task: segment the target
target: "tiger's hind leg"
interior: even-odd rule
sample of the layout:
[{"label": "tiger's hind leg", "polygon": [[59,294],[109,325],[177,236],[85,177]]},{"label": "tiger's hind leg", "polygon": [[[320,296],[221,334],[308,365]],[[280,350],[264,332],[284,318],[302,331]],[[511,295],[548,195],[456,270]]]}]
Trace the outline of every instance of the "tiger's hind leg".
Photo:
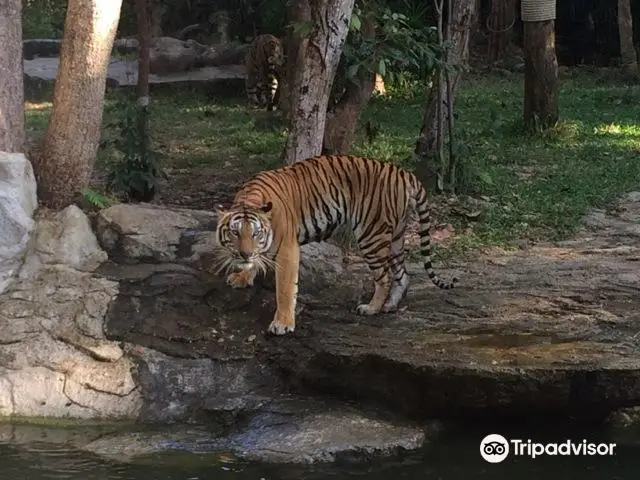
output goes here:
[{"label": "tiger's hind leg", "polygon": [[389,294],[391,284],[389,272],[389,261],[391,241],[391,231],[361,239],[358,241],[360,248],[365,260],[374,276],[375,288],[374,294],[368,304],[357,305],[356,312],[361,315],[374,315],[380,312]]},{"label": "tiger's hind leg", "polygon": [[276,75],[270,74],[267,79],[265,90],[265,99],[267,111],[274,111],[277,106],[277,99],[278,88],[279,84]]},{"label": "tiger's hind leg", "polygon": [[389,266],[391,278],[391,286],[388,298],[381,311],[385,313],[396,311],[400,302],[406,295],[409,284],[409,278],[405,268],[404,234],[405,234],[406,222],[401,221],[395,229],[391,244],[389,259]]}]

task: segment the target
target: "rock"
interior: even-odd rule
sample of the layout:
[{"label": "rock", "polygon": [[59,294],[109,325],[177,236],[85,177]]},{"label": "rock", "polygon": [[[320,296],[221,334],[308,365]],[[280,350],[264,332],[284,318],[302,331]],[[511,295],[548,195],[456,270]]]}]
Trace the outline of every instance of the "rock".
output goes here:
[{"label": "rock", "polygon": [[148,261],[155,262],[170,262],[176,260],[183,232],[187,235],[192,230],[215,221],[215,214],[208,212],[181,210],[169,210],[148,204],[118,204],[100,212],[97,218],[96,231],[99,241],[109,254],[110,258],[120,262],[133,263]]},{"label": "rock", "polygon": [[[206,373],[189,375],[184,378],[207,377],[227,365],[226,373],[245,378],[256,369],[236,370],[243,361],[268,366],[269,383],[282,374],[293,389],[304,395],[331,394],[385,406],[412,419],[465,413],[477,416],[499,410],[505,415],[570,414],[576,416],[598,416],[640,400],[640,390],[627,386],[639,384],[640,351],[632,327],[639,310],[632,294],[640,283],[636,264],[625,259],[634,252],[610,248],[582,254],[577,244],[568,249],[541,245],[465,263],[465,274],[438,269],[444,279],[456,274],[463,279],[455,289],[443,292],[430,284],[420,264],[410,266],[412,283],[401,312],[365,318],[354,314],[354,307],[372,293],[372,280],[366,264],[343,265],[341,250],[327,243],[304,246],[299,299],[302,308],[294,335],[276,339],[264,333],[275,309],[272,278],[259,281],[250,289],[229,289],[221,277],[207,274],[215,219],[209,214],[185,210],[164,210],[163,216],[142,206],[128,206],[118,216],[106,211],[113,232],[113,252],[122,252],[118,245],[144,243],[151,254],[122,255],[123,264],[105,264],[99,271],[120,283],[120,290],[107,315],[107,332],[110,339],[141,345],[174,357],[215,360],[219,365],[203,363]],[[249,391],[259,391],[251,405],[237,404],[235,394],[207,393],[214,412],[253,410],[268,393],[248,386]],[[192,388],[187,382],[157,405],[178,405],[182,416],[199,396],[180,394]],[[640,204],[629,204],[622,225],[615,224],[615,232],[631,228]],[[170,250],[173,264],[140,264],[142,258],[157,259],[161,250]]]},{"label": "rock", "polygon": [[248,412],[253,412],[274,396],[278,395],[278,380],[256,362],[227,358],[214,358],[185,359],[171,357],[148,348],[134,347],[127,353],[138,362],[138,381],[145,394],[145,405],[140,417],[141,421],[168,423],[173,421],[196,420],[205,418],[210,422],[214,419],[224,424],[233,424],[235,418]]},{"label": "rock", "polygon": [[61,39],[28,39],[23,41],[23,57],[30,60],[36,57],[56,57],[60,55],[61,43]]},{"label": "rock", "polygon": [[30,272],[40,264],[63,264],[82,271],[93,271],[102,263],[108,259],[107,254],[100,247],[86,215],[76,205],[70,205],[60,212],[40,219],[37,224],[34,235],[35,239],[34,253],[27,260],[34,263],[27,265],[24,270]]},{"label": "rock", "polygon": [[32,166],[23,154],[0,152],[0,293],[6,290],[21,264],[23,255],[29,241],[29,237],[34,227],[32,215],[37,207],[36,184]]},{"label": "rock", "polygon": [[[244,79],[246,75],[244,64],[226,64],[224,57],[216,61],[216,55],[206,50],[195,62],[190,70],[181,72],[162,74],[151,74],[149,78],[150,84],[160,84],[169,85],[174,88],[185,86],[190,88],[201,87],[214,92],[229,95],[242,94],[244,87]],[[35,58],[31,60],[25,59],[24,64],[24,71],[25,91],[29,94],[29,98],[50,100],[50,94],[51,86],[56,77],[59,64],[59,57],[51,58]],[[130,58],[112,58],[108,65],[107,80],[107,86],[111,89],[115,86],[134,87],[137,83],[137,60]],[[206,63],[218,66],[196,67]]]},{"label": "rock", "polygon": [[[120,263],[161,262],[175,262],[187,265],[197,270],[187,274],[199,276],[201,272],[215,272],[216,259],[213,253],[215,244],[215,230],[217,223],[217,215],[213,212],[183,209],[167,209],[148,204],[120,204],[101,211],[98,216],[96,226],[97,235],[100,242],[109,253],[110,258]],[[318,288],[333,283],[343,272],[342,260],[343,256],[342,250],[334,245],[323,243],[302,246],[300,277],[303,291],[316,292]],[[275,288],[271,274],[266,285]],[[167,278],[159,281],[168,285],[172,278]],[[180,276],[187,271],[181,270]]]},{"label": "rock", "polygon": [[128,38],[122,38],[114,40],[113,49],[117,52],[123,54],[127,54],[136,53],[139,47],[139,43],[138,39],[134,37]]},{"label": "rock", "polygon": [[91,273],[107,256],[99,247],[85,215],[74,205],[58,213],[40,212],[25,263],[18,277],[0,297],[0,385],[4,387],[0,396],[0,415],[63,417],[94,419],[137,418],[142,405],[142,396],[133,377],[135,372],[133,360],[125,356],[119,345],[105,338],[104,319],[109,305],[117,293],[117,283],[95,276]]},{"label": "rock", "polygon": [[[105,339],[101,328],[107,306],[117,291],[114,283],[62,265],[46,265],[39,270],[36,276],[16,282],[0,299],[0,377],[11,388],[10,402],[4,401],[3,415],[14,415],[86,418],[136,418],[141,407],[141,397],[132,376],[133,362],[128,358],[124,358],[118,346]],[[97,337],[88,337],[77,323],[77,319],[82,319],[84,329],[92,323],[88,330]]]},{"label": "rock", "polygon": [[250,45],[246,44],[229,43],[224,45],[217,45],[214,47],[209,47],[202,53],[200,58],[196,63],[201,66],[205,67],[210,66],[241,65],[244,67],[246,53],[249,49]]},{"label": "rock", "polygon": [[149,69],[151,74],[163,74],[183,72],[190,70],[196,66],[198,60],[206,49],[206,47],[192,40],[183,41],[172,37],[158,37],[153,39],[150,49]]},{"label": "rock", "polygon": [[[275,309],[272,279],[259,279],[252,289],[230,289],[222,276],[209,274],[216,217],[212,212],[124,204],[100,212],[96,221],[98,239],[111,257],[92,273],[65,265],[43,263],[29,275],[21,275],[0,298],[0,412],[6,415],[67,415],[82,418],[124,418],[150,422],[206,422],[211,428],[110,435],[89,444],[87,449],[108,456],[128,458],[159,449],[230,452],[243,459],[273,462],[315,462],[391,453],[420,446],[426,436],[418,429],[397,420],[424,422],[436,417],[518,417],[550,419],[568,415],[579,420],[603,419],[618,408],[640,406],[640,342],[636,336],[640,309],[639,236],[634,225],[640,217],[640,194],[626,196],[618,211],[596,214],[570,245],[534,245],[527,249],[479,255],[458,268],[435,268],[444,279],[457,275],[461,279],[455,290],[437,290],[419,264],[409,264],[411,286],[400,312],[370,317],[356,316],[353,308],[372,294],[372,277],[365,264],[345,265],[339,247],[313,244],[303,248],[299,302],[302,307],[294,334],[276,338],[265,333]],[[359,410],[323,401],[322,397],[358,402]],[[370,414],[369,406],[393,412],[394,421]]]},{"label": "rock", "polygon": [[355,410],[342,407],[324,410],[321,402],[302,402],[296,398],[286,402],[277,402],[264,409],[254,416],[242,430],[225,438],[222,444],[241,458],[252,461],[286,463],[303,463],[332,462],[338,460],[361,460],[376,456],[387,456],[421,447],[425,439],[425,431],[414,427],[397,425],[390,422],[368,417]]},{"label": "rock", "polygon": [[271,403],[253,415],[243,426],[226,436],[210,429],[175,427],[161,433],[129,432],[106,435],[82,448],[112,461],[131,462],[138,457],[154,453],[173,451],[232,453],[236,458],[253,461],[283,463],[307,463],[330,462],[340,459],[363,460],[372,456],[391,455],[421,447],[425,439],[425,432],[419,428],[403,426],[369,417],[355,410],[332,406],[319,402],[290,398]]},{"label": "rock", "polygon": [[[570,415],[579,418],[601,418],[612,410],[640,401],[640,345],[631,339],[634,324],[640,317],[640,302],[627,293],[640,286],[640,276],[635,265],[611,255],[566,257],[536,247],[529,251],[507,254],[502,264],[468,265],[460,285],[451,291],[441,291],[433,287],[418,266],[411,267],[412,282],[403,312],[364,319],[350,312],[355,304],[345,293],[346,285],[322,292],[324,297],[332,299],[332,306],[316,304],[301,314],[293,340],[262,345],[271,361],[306,394],[328,393],[354,399],[365,398],[415,419],[467,414],[476,416],[499,411],[503,415],[539,416]],[[442,277],[450,277],[454,274],[441,269]],[[481,282],[471,280],[482,274]],[[336,316],[336,305],[342,313]]]}]

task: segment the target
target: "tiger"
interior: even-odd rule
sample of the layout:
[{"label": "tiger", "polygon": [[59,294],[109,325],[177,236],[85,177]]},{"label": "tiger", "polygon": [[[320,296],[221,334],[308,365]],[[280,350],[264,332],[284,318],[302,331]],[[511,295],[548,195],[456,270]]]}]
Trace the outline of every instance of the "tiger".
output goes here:
[{"label": "tiger", "polygon": [[246,93],[251,103],[261,108],[266,107],[267,111],[273,111],[276,107],[280,90],[279,84],[284,66],[284,50],[281,40],[272,34],[263,34],[255,37],[251,43],[245,58],[246,75],[245,84]]},{"label": "tiger", "polygon": [[226,283],[236,289],[252,286],[257,273],[266,273],[269,268],[275,269],[276,297],[276,310],[267,332],[278,335],[294,332],[301,245],[328,240],[338,228],[348,228],[352,231],[361,254],[373,275],[375,290],[369,302],[357,305],[355,313],[366,316],[396,311],[409,286],[409,278],[405,266],[404,234],[410,210],[416,211],[419,219],[420,250],[424,258],[424,267],[431,281],[440,289],[452,289],[459,279],[455,277],[448,283],[440,279],[431,266],[430,219],[425,188],[415,175],[390,163],[352,155],[319,155],[278,169],[259,172],[239,188],[230,207],[217,206],[218,222],[215,235],[215,244],[220,256],[218,273],[226,269]]}]

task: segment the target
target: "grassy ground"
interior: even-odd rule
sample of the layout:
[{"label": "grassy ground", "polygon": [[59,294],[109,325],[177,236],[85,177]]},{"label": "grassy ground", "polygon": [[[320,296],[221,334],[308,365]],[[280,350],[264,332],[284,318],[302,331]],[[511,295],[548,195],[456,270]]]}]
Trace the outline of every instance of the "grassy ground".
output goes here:
[{"label": "grassy ground", "polygon": [[[630,86],[603,73],[576,73],[564,75],[561,81],[560,103],[561,123],[551,131],[533,136],[524,135],[521,126],[523,86],[521,74],[466,77],[456,101],[456,137],[465,167],[465,192],[477,199],[482,215],[472,223],[463,217],[450,217],[457,233],[454,245],[463,249],[491,245],[512,245],[522,239],[537,241],[562,239],[572,234],[587,210],[592,207],[604,207],[625,192],[640,187],[640,86]],[[241,99],[212,100],[199,92],[174,93],[155,95],[153,106],[153,132],[156,148],[166,155],[165,166],[194,169],[207,168],[220,182],[227,175],[243,178],[260,169],[276,167],[284,139],[283,131],[263,114],[248,111]],[[370,144],[360,126],[352,152],[411,166],[408,162],[420,126],[424,95],[391,96],[373,100],[361,122],[370,121],[379,125],[379,133]],[[43,130],[50,110],[37,103],[28,110],[28,125],[35,130]],[[119,113],[112,106],[112,98],[108,97],[105,120],[113,119]],[[99,164],[105,164],[111,153],[102,151]]]}]

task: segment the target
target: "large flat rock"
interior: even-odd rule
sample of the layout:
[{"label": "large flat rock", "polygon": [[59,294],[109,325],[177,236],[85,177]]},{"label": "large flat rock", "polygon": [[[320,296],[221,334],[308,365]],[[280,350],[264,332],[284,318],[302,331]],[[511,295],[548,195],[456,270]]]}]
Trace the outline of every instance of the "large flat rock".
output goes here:
[{"label": "large flat rock", "polygon": [[[244,81],[245,73],[245,65],[227,65],[223,66],[213,66],[198,68],[185,72],[162,74],[164,75],[149,74],[149,80],[150,84],[188,84],[231,80]],[[121,86],[137,86],[138,69],[137,60],[130,60],[113,58],[109,64],[107,77]],[[29,77],[52,82],[56,77],[60,58],[54,57],[38,57],[24,60],[24,74]]]},{"label": "large flat rock", "polygon": [[[332,265],[341,259],[318,256],[306,257],[311,264],[321,266],[321,274],[310,271],[301,279],[300,312],[295,333],[282,338],[264,334],[274,312],[273,284],[267,280],[250,289],[235,290],[226,286],[222,278],[202,273],[208,269],[194,250],[203,255],[216,222],[207,216],[207,222],[180,227],[172,241],[179,246],[170,264],[111,265],[108,277],[121,280],[120,294],[111,307],[107,325],[108,337],[150,347],[168,355],[236,365],[248,361],[246,388],[237,391],[260,397],[283,388],[306,394],[320,392],[386,408],[413,419],[452,415],[572,415],[576,417],[601,417],[618,408],[640,404],[640,348],[638,343],[640,231],[637,226],[640,215],[640,195],[630,195],[615,213],[593,212],[580,235],[568,242],[514,251],[492,251],[449,268],[437,268],[442,277],[460,276],[461,283],[450,291],[435,289],[419,265],[410,266],[412,283],[402,312],[363,318],[352,313],[356,304],[372,293],[371,279],[364,264]],[[146,238],[139,228],[120,229],[118,246]],[[223,405],[234,404],[227,391]],[[200,239],[190,247],[186,237]],[[212,398],[210,389],[202,392],[203,397]]]},{"label": "large flat rock", "polygon": [[317,400],[290,398],[281,398],[262,408],[238,429],[229,435],[224,435],[212,428],[175,426],[159,431],[127,431],[108,434],[82,446],[83,449],[117,462],[132,462],[149,454],[176,451],[196,453],[226,453],[245,460],[272,463],[316,463],[340,460],[364,460],[376,455],[387,455],[421,447],[425,441],[427,434],[436,435],[437,429],[429,430],[393,423],[365,415],[352,408],[336,406]]}]

